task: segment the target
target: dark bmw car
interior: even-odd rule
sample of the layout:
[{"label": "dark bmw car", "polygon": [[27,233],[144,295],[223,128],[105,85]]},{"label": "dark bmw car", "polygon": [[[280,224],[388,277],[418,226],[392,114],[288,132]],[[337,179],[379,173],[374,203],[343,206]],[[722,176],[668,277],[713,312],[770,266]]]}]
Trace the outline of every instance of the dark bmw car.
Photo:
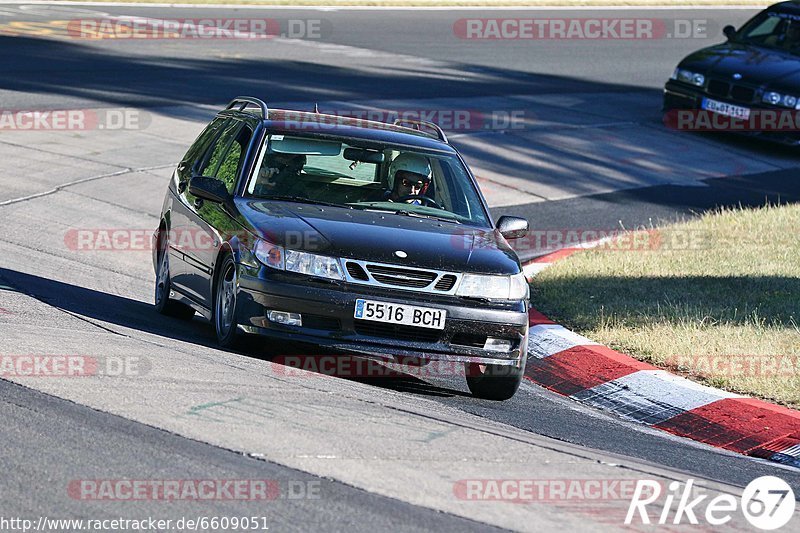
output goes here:
[{"label": "dark bmw car", "polygon": [[728,42],[697,51],[682,60],[664,87],[664,108],[666,112],[681,110],[701,110],[739,121],[730,130],[764,136],[769,140],[792,144],[800,142],[795,111],[800,109],[800,2],[783,2],[765,9],[737,30],[732,26],[726,26],[723,30]]},{"label": "dark bmw car", "polygon": [[521,382],[527,354],[529,289],[518,258],[506,240],[526,235],[527,220],[503,216],[494,224],[473,175],[439,127],[431,123],[384,124],[321,114],[270,109],[259,99],[240,96],[215,117],[195,141],[175,170],[164,201],[160,224],[154,236],[155,306],[163,314],[189,318],[197,311],[213,323],[219,344],[229,348],[242,333],[270,337],[273,347],[284,341],[311,343],[335,350],[421,364],[434,360],[464,363],[469,389],[478,397],[500,400],[511,398]]}]

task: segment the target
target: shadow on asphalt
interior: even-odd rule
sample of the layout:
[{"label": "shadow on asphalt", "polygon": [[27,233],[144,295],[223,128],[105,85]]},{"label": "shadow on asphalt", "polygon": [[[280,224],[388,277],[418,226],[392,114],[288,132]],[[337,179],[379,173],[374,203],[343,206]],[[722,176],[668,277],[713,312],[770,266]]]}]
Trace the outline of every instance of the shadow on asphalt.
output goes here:
[{"label": "shadow on asphalt", "polygon": [[[153,42],[137,44],[134,55],[126,44],[101,41],[91,43],[20,36],[0,36],[0,68],[8,75],[0,77],[0,90],[78,98],[119,106],[159,107],[159,112],[180,117],[207,120],[211,113],[207,108],[194,113],[186,107],[224,102],[240,94],[258,95],[269,101],[309,102],[309,111],[317,101],[348,101],[357,106],[361,100],[498,97],[539,95],[637,93],[647,101],[614,111],[614,121],[634,121],[655,128],[666,128],[660,122],[661,90],[620,83],[603,83],[570,76],[526,73],[508,68],[479,67],[465,62],[446,62],[450,71],[440,72],[434,67],[378,69],[342,55],[335,65],[282,59],[268,43],[221,42],[214,45],[232,54],[214,57],[197,43],[167,48]],[[619,175],[631,172],[630,162],[600,153],[601,159],[581,158],[574,151],[554,149],[550,153],[535,149],[524,139],[509,135],[502,145],[512,150],[500,154],[494,142],[470,147],[468,155],[489,170],[536,182],[538,167],[565,180],[587,173],[587,164],[599,164]],[[697,188],[661,186],[646,189],[655,192],[640,199],[638,190],[596,197],[611,203],[638,200],[669,207],[669,216],[677,210],[696,211],[741,201],[743,197],[728,194],[713,200]],[[698,144],[720,142],[744,153],[791,156],[799,153],[795,150],[731,135],[674,133],[677,140]],[[559,209],[560,201],[496,208],[495,215],[516,214],[529,218],[536,229],[549,222],[564,225],[565,216],[548,216],[544,203]],[[657,149],[632,137],[621,148],[646,161]],[[612,120],[601,114],[589,119],[591,113],[580,119],[562,117],[565,123]],[[577,195],[589,193],[576,183],[571,186]],[[240,58],[234,52],[243,52],[251,58]],[[641,224],[641,216],[630,223]],[[591,143],[587,144],[587,156],[591,151]]]},{"label": "shadow on asphalt", "polygon": [[388,66],[384,69],[360,68],[356,63],[348,65],[349,58],[342,56],[337,66],[275,58],[268,44],[229,43],[231,52],[246,46],[249,53],[263,59],[247,59],[232,57],[213,58],[196,46],[173,50],[174,56],[166,55],[161,47],[137,45],[136,54],[125,55],[117,50],[125,50],[102,42],[93,45],[62,40],[0,36],[0,69],[9,74],[0,78],[0,89],[85,98],[117,105],[168,106],[178,103],[203,104],[219,104],[241,94],[261,96],[268,101],[320,101],[336,99],[357,101],[362,99],[437,98],[492,96],[570,92],[611,92],[642,91],[641,87],[590,82],[570,77],[523,73],[509,69],[483,67],[477,72],[471,64],[449,63],[464,76],[438,72],[436,68],[402,69]]},{"label": "shadow on asphalt", "polygon": [[[152,305],[136,300],[0,267],[0,280],[45,303],[74,315],[181,341],[216,349],[222,349],[217,346],[212,327],[207,321],[198,315],[188,321],[163,316],[157,313]],[[416,367],[407,373],[394,366],[388,366],[379,361],[328,350],[312,345],[297,343],[282,344],[280,351],[267,348],[268,340],[262,337],[247,336],[235,353],[284,365],[288,376],[297,368],[352,381],[380,388],[427,396],[446,397],[471,395],[464,392],[430,383],[409,372],[416,372]],[[329,356],[344,360],[334,365],[320,363],[320,359]],[[425,367],[419,367],[419,375],[425,375]]]}]

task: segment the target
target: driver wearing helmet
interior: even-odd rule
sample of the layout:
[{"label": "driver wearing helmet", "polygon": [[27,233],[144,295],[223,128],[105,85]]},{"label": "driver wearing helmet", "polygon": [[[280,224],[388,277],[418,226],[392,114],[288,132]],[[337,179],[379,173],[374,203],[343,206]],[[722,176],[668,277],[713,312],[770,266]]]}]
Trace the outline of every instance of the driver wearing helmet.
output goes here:
[{"label": "driver wearing helmet", "polygon": [[403,202],[419,205],[423,202],[417,197],[424,195],[431,181],[431,171],[429,163],[425,157],[411,153],[402,153],[391,162],[389,172],[390,191],[386,195],[388,201],[395,202]]}]

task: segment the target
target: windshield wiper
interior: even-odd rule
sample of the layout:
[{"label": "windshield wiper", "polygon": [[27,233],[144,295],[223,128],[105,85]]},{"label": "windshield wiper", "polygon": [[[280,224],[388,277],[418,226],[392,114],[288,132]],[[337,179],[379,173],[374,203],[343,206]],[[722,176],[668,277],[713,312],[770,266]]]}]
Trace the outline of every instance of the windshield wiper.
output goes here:
[{"label": "windshield wiper", "polygon": [[441,217],[434,215],[424,214],[402,209],[397,210],[385,208],[379,208],[376,207],[372,208],[366,208],[365,210],[380,212],[386,212],[406,216],[420,218],[432,219],[457,224],[461,224],[461,222],[455,219],[447,217]]},{"label": "windshield wiper", "polygon": [[267,200],[290,201],[288,202],[305,203],[315,205],[321,205],[333,207],[339,207],[349,209],[353,209],[353,207],[346,204],[340,204],[311,199],[299,196],[281,195],[277,195],[275,196],[265,196],[261,198]]}]

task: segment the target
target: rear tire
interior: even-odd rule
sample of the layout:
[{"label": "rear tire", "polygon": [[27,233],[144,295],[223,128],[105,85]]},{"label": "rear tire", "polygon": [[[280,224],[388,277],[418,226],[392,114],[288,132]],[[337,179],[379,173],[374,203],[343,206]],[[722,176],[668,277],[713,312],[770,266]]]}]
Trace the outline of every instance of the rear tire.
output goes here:
[{"label": "rear tire", "polygon": [[170,299],[171,287],[169,264],[169,256],[165,239],[160,236],[158,241],[159,245],[158,265],[156,273],[155,289],[154,293],[155,307],[160,314],[185,320],[191,320],[195,314],[195,310],[189,306],[177,301]]},{"label": "rear tire", "polygon": [[218,344],[225,348],[231,348],[237,345],[240,339],[238,333],[238,325],[236,321],[236,299],[238,287],[236,265],[232,255],[227,254],[223,260],[218,273],[215,285],[213,320]]},{"label": "rear tire", "polygon": [[503,401],[512,398],[520,386],[524,373],[526,358],[523,358],[519,367],[514,366],[471,363],[465,363],[466,379],[469,389],[476,398],[497,401]]}]

